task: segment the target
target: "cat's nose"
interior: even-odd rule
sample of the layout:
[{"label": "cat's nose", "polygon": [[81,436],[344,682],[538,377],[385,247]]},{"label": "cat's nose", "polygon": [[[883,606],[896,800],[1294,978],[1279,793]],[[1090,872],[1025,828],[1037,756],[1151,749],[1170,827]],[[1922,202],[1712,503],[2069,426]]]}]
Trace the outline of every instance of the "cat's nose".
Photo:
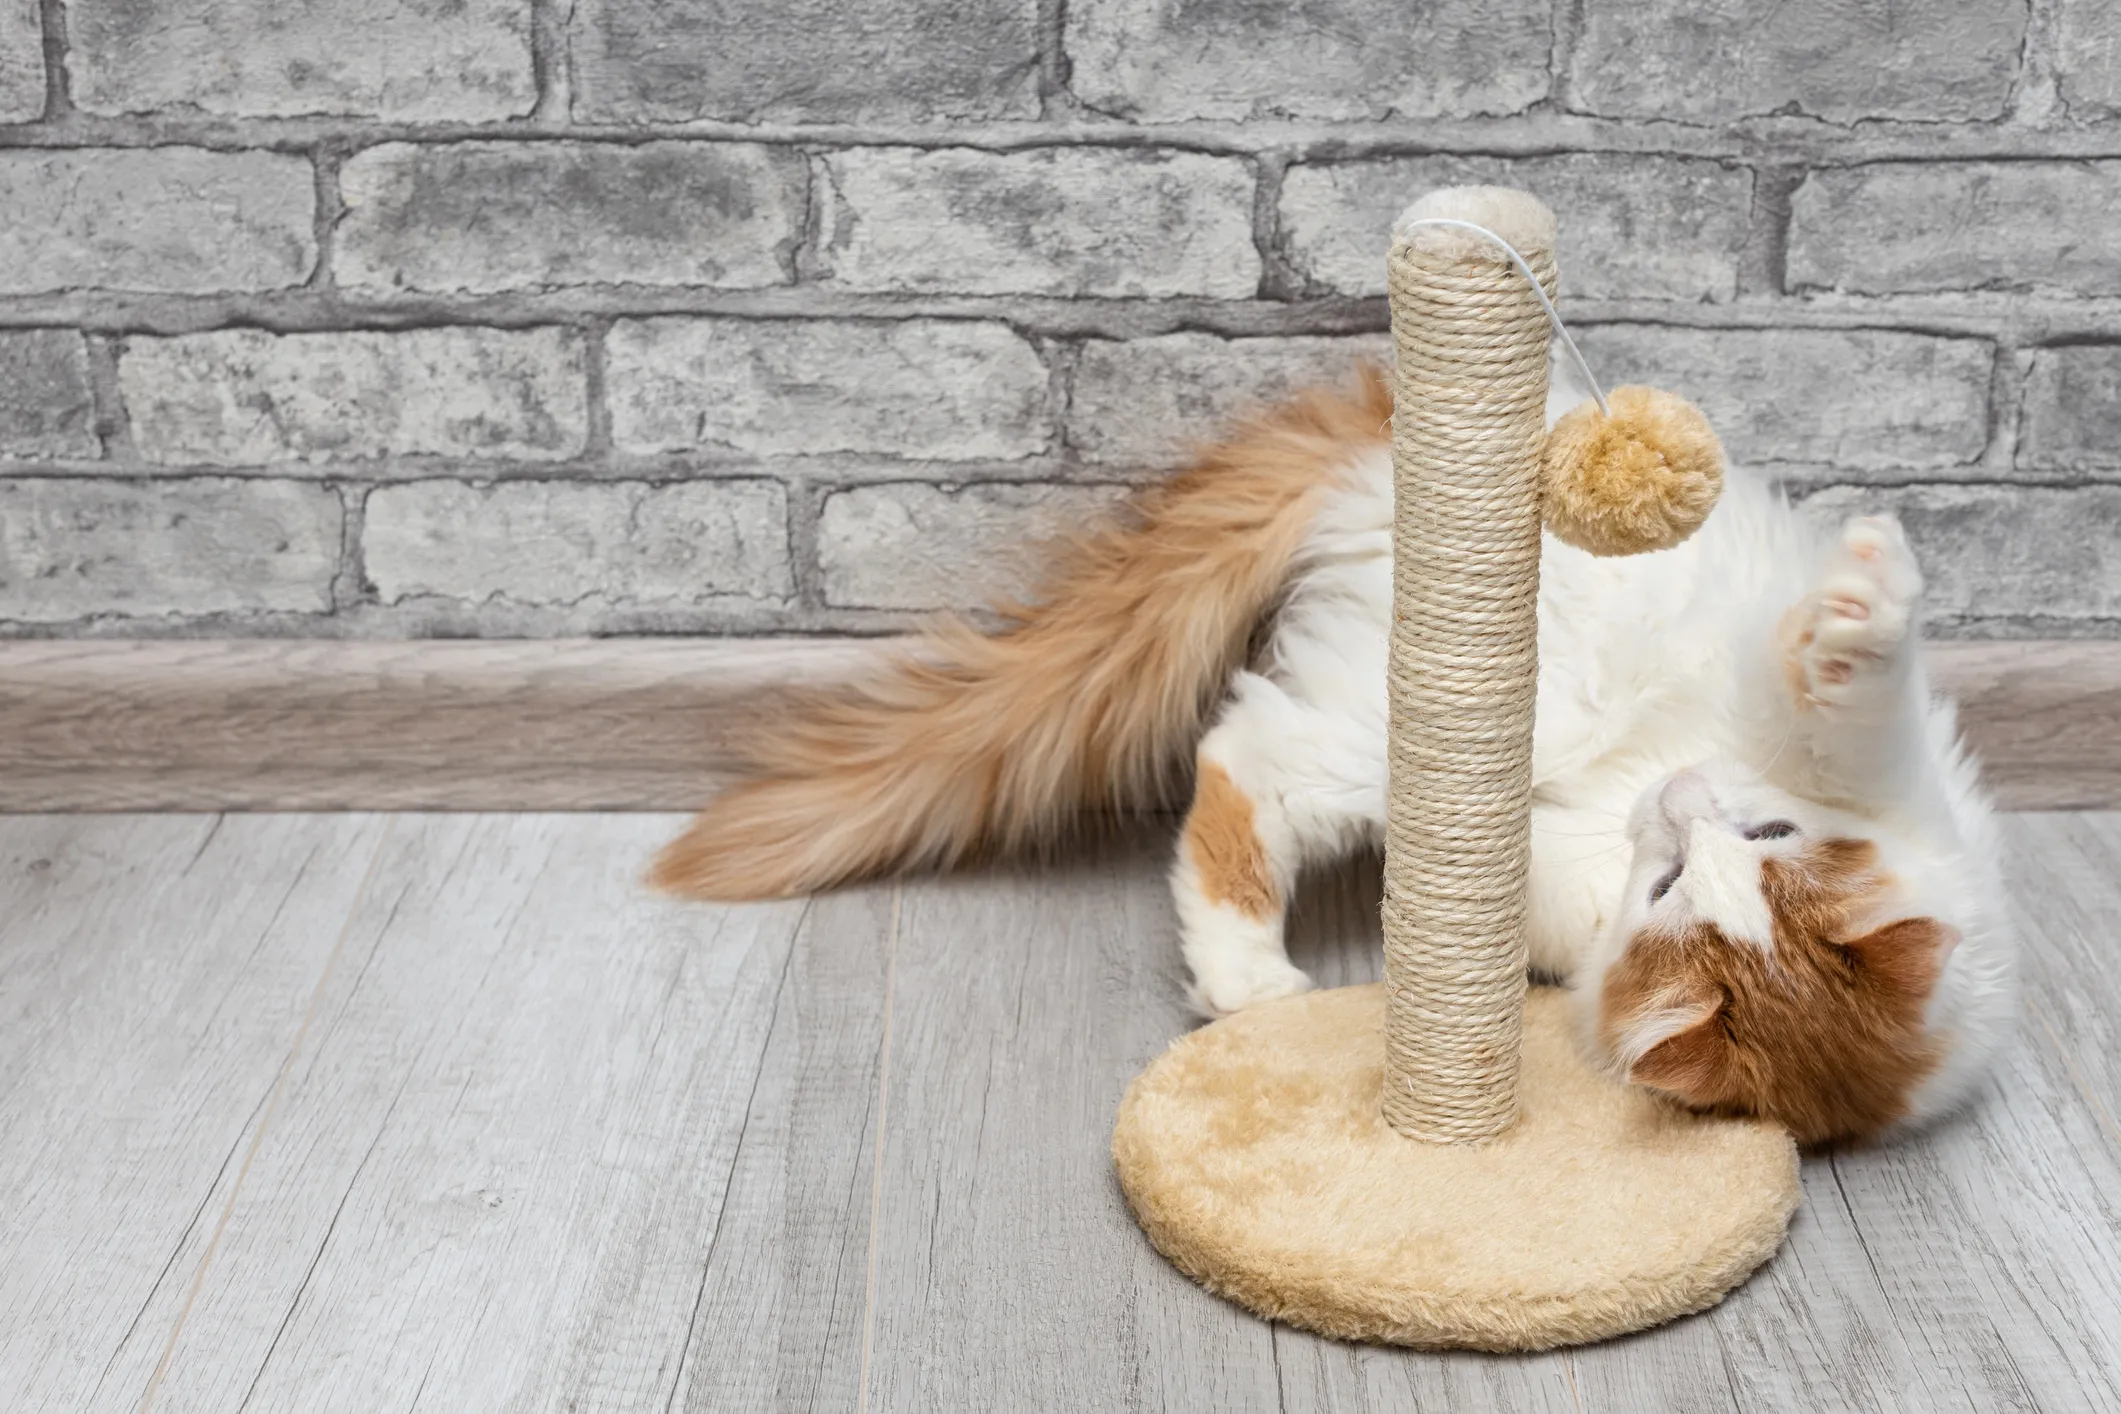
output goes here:
[{"label": "cat's nose", "polygon": [[1692,821],[1718,813],[1716,798],[1708,782],[1698,771],[1687,769],[1679,772],[1670,778],[1660,792],[1659,799],[1660,812],[1675,832],[1684,838]]}]

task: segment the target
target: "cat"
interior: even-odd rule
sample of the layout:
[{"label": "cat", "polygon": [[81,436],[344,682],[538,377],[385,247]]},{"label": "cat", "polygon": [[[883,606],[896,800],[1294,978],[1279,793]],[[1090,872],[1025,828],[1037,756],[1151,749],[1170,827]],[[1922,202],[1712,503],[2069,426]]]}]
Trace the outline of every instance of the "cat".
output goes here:
[{"label": "cat", "polygon": [[[1945,1112],[1969,1093],[2007,1033],[2015,1007],[2015,952],[2002,901],[1994,820],[1946,703],[1930,694],[1920,655],[1922,575],[1895,521],[1858,516],[1822,543],[1770,486],[1735,469],[1713,514],[1693,537],[1668,551],[1602,560],[1547,537],[1542,554],[1527,943],[1534,974],[1572,986],[1587,1050],[1612,1073],[1696,1110],[1772,1117],[1804,1144],[1865,1138]],[[1251,418],[1105,527],[1062,549],[1030,603],[1000,608],[997,632],[948,620],[862,683],[813,694],[750,744],[749,771],[658,858],[650,882],[685,896],[727,899],[800,894],[882,872],[940,866],[1050,840],[1081,812],[1154,807],[1190,778],[1193,794],[1170,875],[1194,1005],[1212,1017],[1306,989],[1282,942],[1286,903],[1301,871],[1379,844],[1385,806],[1386,664],[1391,568],[1390,392],[1380,371],[1365,368],[1352,389],[1315,389]]]}]

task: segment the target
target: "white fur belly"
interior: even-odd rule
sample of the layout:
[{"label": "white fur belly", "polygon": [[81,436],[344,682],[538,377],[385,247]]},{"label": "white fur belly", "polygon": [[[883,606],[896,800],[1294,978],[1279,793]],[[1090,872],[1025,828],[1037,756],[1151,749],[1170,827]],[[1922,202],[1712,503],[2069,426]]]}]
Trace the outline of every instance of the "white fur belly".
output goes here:
[{"label": "white fur belly", "polygon": [[[1280,808],[1302,820],[1302,834],[1352,845],[1382,842],[1387,786],[1387,668],[1391,581],[1389,557],[1377,554],[1342,558],[1303,577],[1277,622],[1263,674],[1240,676],[1229,721],[1242,732],[1245,751],[1266,768],[1260,776],[1277,782]],[[1550,779],[1546,794],[1561,786],[1570,803],[1534,808],[1528,938],[1534,969],[1560,981],[1572,976],[1611,914],[1630,862],[1623,826],[1637,788],[1633,776],[1652,777],[1658,768],[1641,761],[1614,771],[1579,759],[1564,780]],[[1592,732],[1612,730],[1612,713],[1602,714],[1586,728],[1569,716],[1573,705],[1598,698],[1568,675],[1591,660],[1578,654],[1542,665],[1540,711],[1559,718],[1566,732],[1542,734],[1534,759],[1558,740],[1574,748]]]},{"label": "white fur belly", "polygon": [[[1631,862],[1624,823],[1644,785],[1715,750],[1719,695],[1710,689],[1728,648],[1689,624],[1700,547],[1619,561],[1598,560],[1548,539],[1543,552],[1528,936],[1533,966],[1552,978],[1570,977],[1613,915]],[[1241,675],[1234,692],[1247,748],[1272,761],[1264,777],[1282,782],[1282,807],[1307,818],[1319,836],[1356,842],[1382,840],[1387,779],[1387,660],[1392,588],[1390,458],[1380,452],[1359,463],[1348,489],[1321,508],[1299,573],[1277,621],[1261,675]]]}]

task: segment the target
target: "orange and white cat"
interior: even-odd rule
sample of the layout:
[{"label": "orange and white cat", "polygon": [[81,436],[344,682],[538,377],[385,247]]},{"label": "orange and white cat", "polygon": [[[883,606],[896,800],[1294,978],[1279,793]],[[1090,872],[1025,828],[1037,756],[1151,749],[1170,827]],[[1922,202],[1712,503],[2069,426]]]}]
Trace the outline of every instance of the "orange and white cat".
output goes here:
[{"label": "orange and white cat", "polygon": [[[1587,1042],[1617,1073],[1698,1108],[1774,1116],[1806,1142],[1862,1136],[1941,1112],[1967,1093],[2010,1028],[2015,950],[2005,922],[1990,810],[1956,738],[1951,707],[1929,694],[1919,655],[1921,576],[1896,523],[1859,517],[1820,545],[1778,495],[1739,472],[1702,530],[1674,550],[1601,560],[1548,538],[1542,555],[1529,940],[1533,970],[1576,988]],[[1392,493],[1384,381],[1368,371],[1353,394],[1315,391],[1253,421],[1134,503],[1126,517],[1060,553],[1031,606],[1005,609],[1000,632],[946,623],[864,683],[815,696],[752,744],[753,774],[720,797],[656,863],[654,882],[687,896],[731,898],[798,894],[884,871],[939,866],[1052,838],[1082,812],[1157,806],[1190,774],[1194,792],[1171,877],[1195,1005],[1218,1015],[1309,986],[1283,949],[1284,908],[1300,870],[1377,844],[1383,825]]]}]

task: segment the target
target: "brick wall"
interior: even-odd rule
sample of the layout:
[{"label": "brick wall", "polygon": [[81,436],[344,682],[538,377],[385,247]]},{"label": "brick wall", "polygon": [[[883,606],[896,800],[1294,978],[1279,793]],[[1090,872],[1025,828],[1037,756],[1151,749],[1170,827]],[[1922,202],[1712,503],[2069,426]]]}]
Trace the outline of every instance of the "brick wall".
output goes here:
[{"label": "brick wall", "polygon": [[1390,215],[1435,183],[1498,179],[1539,190],[1563,216],[1567,305],[1608,382],[1650,378],[1700,398],[1738,459],[1772,469],[1817,507],[1894,506],[1930,555],[1946,632],[2121,633],[2121,5],[2114,0],[1795,0],[1771,7],[1641,0],[869,0],[0,0],[0,632],[19,634],[513,634],[876,630],[1012,581],[1008,544],[1081,521],[1225,411],[1383,347],[1382,252]]}]

